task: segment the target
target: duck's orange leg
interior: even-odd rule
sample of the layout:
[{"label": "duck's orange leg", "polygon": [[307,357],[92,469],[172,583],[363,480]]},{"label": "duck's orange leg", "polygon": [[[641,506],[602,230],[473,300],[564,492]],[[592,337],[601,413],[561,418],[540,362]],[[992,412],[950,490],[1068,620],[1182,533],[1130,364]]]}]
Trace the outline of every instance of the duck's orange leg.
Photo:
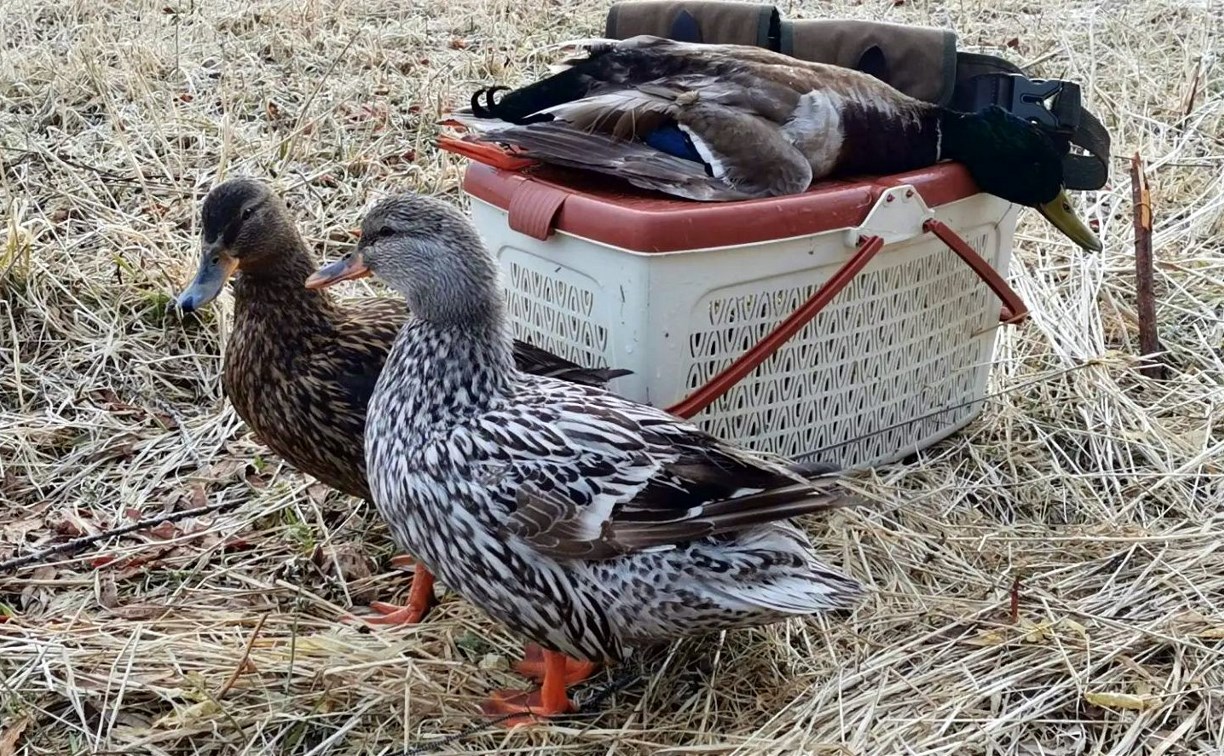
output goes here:
[{"label": "duck's orange leg", "polygon": [[[421,564],[417,562],[406,606],[401,606],[379,601],[371,602],[370,607],[383,616],[365,620],[371,624],[414,624],[421,621],[436,602],[433,589],[435,581],[435,576]],[[402,563],[405,559],[412,560],[405,555],[393,558],[393,564],[397,559]]]},{"label": "duck's orange leg", "polygon": [[486,716],[499,718],[499,723],[507,727],[538,723],[540,717],[548,717],[572,712],[575,708],[567,696],[567,667],[570,660],[565,655],[552,651],[542,650],[544,671],[541,689],[534,691],[497,691],[480,707]]},{"label": "duck's orange leg", "polygon": [[[524,646],[524,658],[513,665],[513,669],[519,674],[538,683],[543,683],[546,673],[546,663],[547,653],[539,644],[529,643]],[[565,664],[564,680],[567,687],[572,686],[589,678],[598,670],[598,664],[591,662],[586,662],[564,656]]]}]

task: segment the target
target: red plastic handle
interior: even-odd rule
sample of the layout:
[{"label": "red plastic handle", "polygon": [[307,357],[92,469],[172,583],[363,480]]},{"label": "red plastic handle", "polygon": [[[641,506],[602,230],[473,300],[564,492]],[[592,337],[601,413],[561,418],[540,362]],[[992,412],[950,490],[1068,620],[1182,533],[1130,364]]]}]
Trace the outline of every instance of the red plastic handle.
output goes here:
[{"label": "red plastic handle", "polygon": [[779,348],[829,304],[832,300],[884,246],[884,240],[877,236],[862,238],[855,254],[802,305],[770,333],[729,366],[683,401],[668,408],[668,412],[683,418],[690,418],[706,408],[776,352]]},{"label": "red plastic handle", "polygon": [[[884,240],[877,236],[861,237],[859,247],[849,261],[792,314],[764,338],[729,366],[684,400],[668,408],[669,412],[683,418],[691,418],[705,409],[770,357],[787,341],[826,307],[884,246]],[[967,263],[1003,302],[1001,320],[1012,325],[1022,322],[1028,317],[1028,308],[1019,296],[986,260],[982,257],[950,227],[938,220],[930,219],[924,225],[924,230],[934,234]]]}]

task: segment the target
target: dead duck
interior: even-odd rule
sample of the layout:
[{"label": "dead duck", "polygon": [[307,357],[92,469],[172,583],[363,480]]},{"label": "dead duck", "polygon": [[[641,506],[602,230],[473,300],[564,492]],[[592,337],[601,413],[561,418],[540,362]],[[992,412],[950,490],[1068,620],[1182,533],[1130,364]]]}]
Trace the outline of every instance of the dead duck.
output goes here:
[{"label": "dead duck", "polygon": [[[233,327],[225,350],[222,378],[223,389],[238,414],[265,445],[295,468],[346,494],[370,500],[364,453],[365,410],[393,341],[409,315],[400,298],[370,297],[341,303],[326,292],[307,290],[303,285],[315,267],[285,203],[263,182],[249,178],[235,178],[216,185],[204,200],[201,219],[202,247],[195,279],[177,299],[183,311],[194,311],[216,298],[232,275],[235,310]],[[586,368],[522,341],[514,342],[515,362],[527,372],[598,385],[630,371]],[[380,603],[373,604],[391,622],[418,622],[433,602],[433,576],[418,566],[406,608]]]},{"label": "dead duck", "polygon": [[913,99],[872,76],[854,70],[804,61],[757,47],[683,43],[649,36],[574,44],[588,51],[588,57],[567,61],[560,72],[517,90],[498,86],[477,91],[469,107],[443,121],[469,130],[461,140],[443,139],[454,150],[493,164],[507,156],[481,147],[504,146],[521,158],[618,176],[636,186],[700,201],[741,200],[798,193],[825,177],[866,174],[884,175],[920,168],[947,159],[962,162],[984,192],[1036,209],[1081,248],[1100,250],[1100,239],[1074,214],[1063,185],[1062,158],[1069,148],[1035,125],[994,106],[977,113],[958,112]]}]

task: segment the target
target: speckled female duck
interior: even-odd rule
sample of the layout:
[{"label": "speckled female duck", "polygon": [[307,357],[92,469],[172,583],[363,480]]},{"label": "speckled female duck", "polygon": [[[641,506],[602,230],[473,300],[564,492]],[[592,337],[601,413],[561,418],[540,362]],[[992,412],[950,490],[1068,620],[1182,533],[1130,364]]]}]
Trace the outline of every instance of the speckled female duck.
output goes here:
[{"label": "speckled female duck", "polygon": [[367,463],[374,500],[397,540],[449,586],[485,612],[545,648],[541,690],[528,696],[494,696],[485,711],[559,713],[567,710],[566,677],[581,677],[565,657],[596,664],[620,660],[634,647],[710,630],[760,625],[799,615],[851,607],[862,593],[859,583],[817,562],[804,533],[784,520],[846,503],[833,479],[809,481],[782,465],[748,454],[659,409],[625,399],[600,389],[522,373],[516,368],[496,263],[468,219],[444,202],[410,194],[383,201],[366,215],[358,248],[310,277],[313,287],[374,273],[403,294],[414,317],[398,335],[371,400],[366,436]]},{"label": "speckled female duck", "polygon": [[[401,299],[388,297],[368,297],[341,304],[325,292],[307,291],[302,285],[315,267],[284,202],[262,181],[237,177],[216,185],[207,196],[202,207],[202,251],[195,280],[178,298],[182,310],[194,311],[216,298],[234,273],[235,316],[224,357],[222,385],[237,413],[266,445],[296,468],[349,495],[370,500],[365,471],[364,430],[367,404],[389,349],[408,314]],[[526,343],[516,342],[513,349],[518,366],[527,371],[600,384],[628,370],[589,370]],[[406,607],[377,602],[371,605],[386,615],[375,622],[409,623],[421,620],[433,602],[433,577],[418,565]]]},{"label": "speckled female duck", "polygon": [[476,159],[496,162],[499,155],[480,149],[488,144],[506,145],[525,158],[614,175],[640,187],[702,201],[738,200],[798,193],[827,176],[883,175],[921,168],[949,158],[963,163],[983,191],[1038,210],[1061,231],[1082,247],[1099,251],[1100,239],[1074,214],[1063,187],[1062,159],[1070,145],[995,106],[976,113],[957,112],[911,98],[872,76],[850,69],[804,61],[758,47],[685,43],[649,36],[579,43],[590,55],[566,62],[560,72],[495,98],[502,86],[476,92],[470,109],[459,110],[447,120],[473,132],[452,145]]}]

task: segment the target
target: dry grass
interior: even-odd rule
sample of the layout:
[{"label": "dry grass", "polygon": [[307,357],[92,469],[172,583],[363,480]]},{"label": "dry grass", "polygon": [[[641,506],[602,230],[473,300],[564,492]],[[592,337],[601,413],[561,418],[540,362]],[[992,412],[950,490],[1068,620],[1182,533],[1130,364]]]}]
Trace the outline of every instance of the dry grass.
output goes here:
[{"label": "dry grass", "polygon": [[[547,64],[539,45],[601,30],[603,3],[552,3],[530,12],[504,0],[393,2],[4,0],[0,23],[0,560],[167,509],[226,501],[230,508],[0,577],[0,610],[15,615],[0,631],[0,753],[387,754],[466,729],[489,686],[517,683],[498,663],[515,652],[515,639],[452,597],[422,627],[365,632],[343,622],[348,607],[402,594],[404,579],[386,567],[386,533],[364,505],[327,492],[265,454],[221,398],[218,377],[228,302],[185,322],[167,304],[192,270],[199,197],[219,177],[240,172],[275,177],[320,255],[334,256],[369,198],[401,186],[452,192],[463,164],[430,148],[433,117],[480,82],[517,81]],[[1075,251],[1031,213],[1024,217],[1012,276],[1036,317],[1003,338],[994,388],[1000,396],[969,430],[913,461],[865,474],[860,485],[877,507],[843,514],[817,532],[822,546],[876,590],[851,619],[805,622],[677,645],[585,721],[525,733],[482,732],[438,750],[519,753],[1175,754],[1224,752],[1224,475],[1224,72],[1218,2],[872,1],[780,5],[789,16],[836,14],[954,25],[966,46],[1003,47],[1041,74],[1073,76],[1114,135],[1113,183],[1079,202],[1100,224],[1105,253]],[[1149,159],[1155,196],[1158,309],[1173,376],[1159,385],[1137,375],[1129,196],[1124,159],[1137,149]],[[93,567],[99,554],[152,560]],[[1009,589],[1019,578],[1018,622],[1010,618]],[[1185,106],[1196,70],[1199,78],[1193,109]]]}]

